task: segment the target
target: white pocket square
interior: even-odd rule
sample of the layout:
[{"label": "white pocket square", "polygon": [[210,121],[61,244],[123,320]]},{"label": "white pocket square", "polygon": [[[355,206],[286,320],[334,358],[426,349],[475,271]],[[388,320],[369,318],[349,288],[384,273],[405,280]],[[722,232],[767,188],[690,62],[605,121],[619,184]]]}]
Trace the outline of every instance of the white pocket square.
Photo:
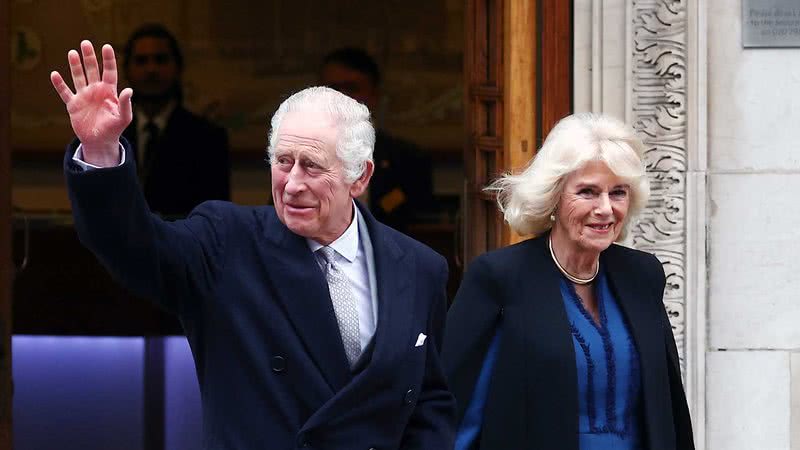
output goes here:
[{"label": "white pocket square", "polygon": [[416,341],[415,347],[419,347],[423,345],[424,344],[427,337],[424,333],[420,333]]}]

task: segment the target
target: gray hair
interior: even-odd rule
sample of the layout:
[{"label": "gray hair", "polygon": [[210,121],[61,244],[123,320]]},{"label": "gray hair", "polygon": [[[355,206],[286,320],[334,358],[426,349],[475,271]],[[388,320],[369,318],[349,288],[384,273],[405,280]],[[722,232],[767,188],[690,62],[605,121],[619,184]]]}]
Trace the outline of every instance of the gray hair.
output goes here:
[{"label": "gray hair", "polygon": [[554,211],[563,191],[565,181],[568,176],[591,161],[603,161],[612,172],[631,186],[631,201],[624,225],[618,240],[625,239],[632,218],[637,216],[646,204],[649,196],[649,184],[643,160],[644,145],[632,129],[619,120],[605,115],[589,113],[579,113],[561,119],[548,135],[537,155],[520,174],[507,173],[484,190],[496,193],[499,207],[510,227],[521,235],[540,234],[553,227],[549,217]]},{"label": "gray hair", "polygon": [[271,120],[271,126],[268,142],[268,157],[270,164],[275,164],[275,149],[282,120],[287,112],[307,110],[315,110],[327,113],[338,131],[336,150],[338,158],[343,162],[345,179],[351,183],[358,179],[363,173],[366,167],[367,161],[372,161],[375,139],[375,132],[370,119],[370,112],[366,106],[347,96],[335,90],[325,87],[311,87],[302,90],[292,95],[281,103]]}]

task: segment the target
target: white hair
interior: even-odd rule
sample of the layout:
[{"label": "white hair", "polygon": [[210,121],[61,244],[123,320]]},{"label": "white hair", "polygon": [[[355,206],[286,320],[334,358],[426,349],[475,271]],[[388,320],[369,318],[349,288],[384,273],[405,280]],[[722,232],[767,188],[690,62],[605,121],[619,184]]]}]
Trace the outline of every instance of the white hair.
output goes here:
[{"label": "white hair", "polygon": [[370,119],[370,112],[366,106],[347,96],[335,90],[325,87],[309,87],[292,95],[281,103],[271,120],[271,126],[268,142],[268,157],[270,164],[275,164],[275,146],[277,142],[281,123],[286,113],[296,111],[320,111],[327,114],[338,131],[337,135],[336,154],[343,164],[345,179],[351,183],[358,179],[363,173],[366,167],[367,161],[372,161],[375,139],[375,132]]},{"label": "white hair", "polygon": [[592,161],[600,161],[606,164],[611,171],[631,186],[631,201],[624,225],[618,240],[622,240],[626,236],[631,219],[639,214],[645,205],[649,196],[649,184],[643,160],[644,145],[632,129],[619,120],[605,115],[589,113],[579,113],[561,119],[548,135],[537,155],[520,174],[507,173],[487,187],[487,191],[496,193],[498,205],[506,221],[519,235],[540,234],[553,227],[549,216],[554,212],[563,191],[565,180],[569,175]]}]

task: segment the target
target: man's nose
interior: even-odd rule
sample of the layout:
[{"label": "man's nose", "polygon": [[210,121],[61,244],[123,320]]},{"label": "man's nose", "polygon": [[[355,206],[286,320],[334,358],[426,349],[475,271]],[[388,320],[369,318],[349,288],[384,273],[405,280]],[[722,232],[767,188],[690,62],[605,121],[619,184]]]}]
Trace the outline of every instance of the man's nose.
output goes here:
[{"label": "man's nose", "polygon": [[287,176],[287,181],[285,186],[285,190],[288,194],[292,195],[296,194],[300,192],[304,189],[305,185],[304,180],[304,174],[302,168],[298,162],[295,162]]}]

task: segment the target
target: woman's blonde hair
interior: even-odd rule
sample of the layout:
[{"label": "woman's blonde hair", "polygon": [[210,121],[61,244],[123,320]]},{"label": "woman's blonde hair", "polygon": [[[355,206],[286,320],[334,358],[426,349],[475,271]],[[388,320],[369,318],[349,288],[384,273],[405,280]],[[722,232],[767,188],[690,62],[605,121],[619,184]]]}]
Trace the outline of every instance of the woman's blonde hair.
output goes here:
[{"label": "woman's blonde hair", "polygon": [[626,236],[631,219],[641,212],[649,196],[649,184],[644,164],[644,145],[631,128],[619,120],[605,115],[590,113],[580,113],[562,118],[551,131],[536,156],[520,174],[506,173],[484,190],[496,193],[498,205],[506,220],[514,231],[521,235],[540,234],[550,229],[552,225],[550,218],[561,196],[566,178],[572,173],[591,161],[603,161],[613,173],[624,180],[631,187],[631,200],[625,223],[618,239],[622,240]]}]

